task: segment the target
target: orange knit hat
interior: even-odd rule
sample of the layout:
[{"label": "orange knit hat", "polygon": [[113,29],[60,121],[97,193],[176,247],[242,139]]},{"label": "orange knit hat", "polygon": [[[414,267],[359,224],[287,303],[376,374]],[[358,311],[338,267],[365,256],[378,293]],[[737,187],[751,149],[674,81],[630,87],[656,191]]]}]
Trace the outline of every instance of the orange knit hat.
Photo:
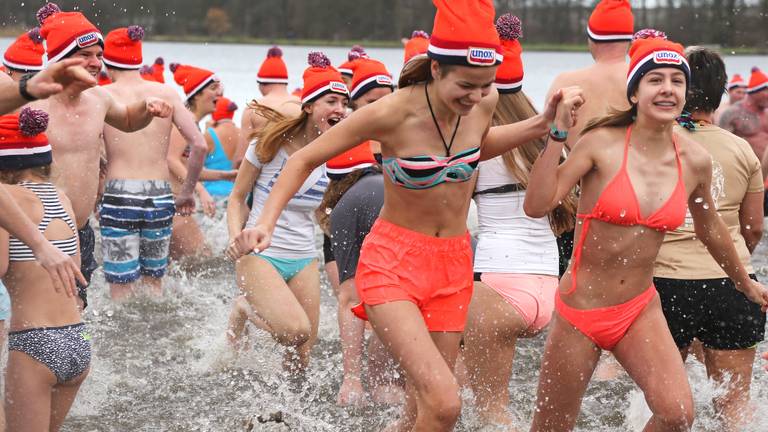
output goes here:
[{"label": "orange knit hat", "polygon": [[164,74],[164,59],[161,57],[157,57],[154,62],[152,66],[153,73],[155,81],[161,83],[165,83]]},{"label": "orange knit hat", "polygon": [[492,0],[432,0],[437,9],[434,21],[434,25],[428,49],[428,56],[444,64],[449,64],[471,66],[492,66],[501,64],[503,57],[501,51],[500,41],[494,25],[495,12]]},{"label": "orange knit hat", "polygon": [[278,46],[274,46],[268,50],[267,57],[263,62],[257,74],[257,82],[260,84],[288,84],[288,74],[286,65],[282,58],[283,54],[282,50]]},{"label": "orange knit hat", "polygon": [[44,132],[48,126],[49,118],[48,114],[43,111],[25,107],[19,113],[0,116],[0,169],[23,169],[52,164],[52,151],[47,137]]},{"label": "orange knit hat", "polygon": [[320,52],[310,52],[308,56],[308,62],[310,66],[305,71],[303,75],[303,86],[301,98],[302,104],[309,104],[325,94],[333,92],[349,96],[348,90],[342,79],[341,74],[332,66],[330,61],[327,56]]},{"label": "orange knit hat", "polygon": [[328,177],[333,180],[340,180],[346,175],[356,170],[366,168],[376,164],[376,160],[371,149],[371,141],[366,141],[334,157],[326,162],[326,169]]},{"label": "orange knit hat", "polygon": [[629,0],[601,0],[592,13],[588,22],[587,33],[589,38],[595,42],[608,42],[631,41],[634,33],[634,19]]},{"label": "orange knit hat", "polygon": [[750,94],[756,93],[768,88],[768,76],[755,66],[751,70],[751,74],[748,87],[746,92]]},{"label": "orange knit hat", "polygon": [[47,53],[49,62],[57,62],[78,49],[85,48],[98,44],[103,47],[103,37],[99,30],[85,18],[84,14],[77,12],[61,12],[60,8],[54,3],[48,3],[36,13],[37,18],[41,25],[41,34],[46,42]]},{"label": "orange knit hat", "polygon": [[23,71],[39,71],[43,70],[43,56],[45,53],[45,49],[43,45],[43,39],[40,33],[40,29],[36,27],[31,30],[20,35],[6,50],[4,54],[2,63],[8,68]]},{"label": "orange knit hat", "polygon": [[217,99],[215,106],[215,110],[212,114],[212,119],[215,121],[219,121],[225,119],[232,119],[234,115],[238,108],[237,104],[225,97],[221,97]]},{"label": "orange knit hat", "polygon": [[108,33],[105,39],[105,44],[103,56],[103,60],[106,65],[115,68],[133,70],[140,69],[143,61],[142,50],[142,43],[145,33],[143,28],[133,24],[132,26],[116,29]]},{"label": "orange knit hat", "polygon": [[148,65],[143,65],[139,70],[141,78],[142,78],[147,81],[157,82],[156,81],[154,74],[154,70],[152,66]]},{"label": "orange knit hat", "polygon": [[495,86],[499,93],[516,93],[522,89],[523,71],[523,65],[521,56],[522,52],[522,47],[518,39],[522,36],[522,30],[520,18],[511,14],[504,14],[497,19],[496,26],[497,30],[500,36],[504,58],[503,62],[496,72]]},{"label": "orange knit hat", "polygon": [[743,88],[747,88],[747,84],[744,80],[742,76],[739,74],[734,74],[734,75],[728,84],[727,87],[728,90],[739,87]]},{"label": "orange knit hat", "polygon": [[412,32],[411,38],[406,43],[404,47],[404,64],[415,58],[419,58],[426,57],[429,44],[429,34],[421,30],[417,30]]},{"label": "orange knit hat", "polygon": [[365,58],[369,58],[363,47],[359,45],[354,45],[349,52],[347,57],[349,61],[343,63],[339,66],[338,71],[343,75],[350,77],[352,77],[354,73],[354,69],[358,60]]},{"label": "orange knit hat", "polygon": [[98,85],[101,86],[107,85],[112,83],[112,81],[110,77],[106,71],[105,70],[101,70],[98,75],[97,79],[98,81]]},{"label": "orange knit hat", "polygon": [[366,58],[358,60],[355,67],[351,85],[350,94],[351,99],[355,100],[373,88],[384,87],[394,89],[394,83],[391,75],[387,70],[384,64],[376,60]]},{"label": "orange knit hat", "polygon": [[169,67],[171,71],[174,75],[174,79],[177,84],[183,87],[187,101],[191,99],[197,93],[210,83],[219,81],[218,77],[212,72],[208,70],[188,65],[181,65],[177,63],[172,63]]},{"label": "orange knit hat", "polygon": [[631,100],[632,95],[636,89],[642,76],[653,69],[670,67],[679,69],[685,73],[686,77],[686,91],[690,81],[691,72],[687,61],[684,56],[684,49],[682,45],[659,37],[634,39],[629,51],[630,61],[627,82],[627,98]]}]

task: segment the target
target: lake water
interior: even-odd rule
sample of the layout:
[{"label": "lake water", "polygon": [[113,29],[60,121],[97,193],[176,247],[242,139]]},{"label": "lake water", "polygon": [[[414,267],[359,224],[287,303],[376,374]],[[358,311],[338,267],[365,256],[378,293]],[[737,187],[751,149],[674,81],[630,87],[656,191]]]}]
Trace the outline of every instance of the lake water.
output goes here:
[{"label": "lake water", "polygon": [[[85,383],[63,429],[68,432],[127,431],[357,431],[378,430],[397,415],[397,408],[370,407],[359,409],[339,409],[334,402],[341,378],[341,357],[334,299],[327,282],[323,281],[319,340],[314,349],[311,369],[305,382],[293,383],[282,379],[280,347],[264,334],[258,335],[253,351],[231,361],[226,354],[224,332],[231,299],[236,295],[233,264],[222,258],[216,258],[183,270],[174,264],[166,281],[167,294],[159,299],[137,298],[121,305],[111,303],[101,270],[97,271],[90,292],[92,305],[84,315],[94,339],[94,356],[91,374]],[[169,62],[189,63],[214,70],[225,83],[225,94],[241,105],[258,95],[255,74],[268,46],[168,43],[146,43],[145,56],[148,62],[161,55]],[[615,380],[591,383],[585,398],[577,431],[615,431],[640,430],[645,417],[641,396],[626,375]],[[519,420],[520,430],[526,430],[531,420],[544,337],[519,341],[511,383],[511,409]],[[592,60],[586,53],[525,53],[526,77],[523,88],[540,106],[551,79],[561,71],[587,65]],[[711,398],[721,391],[707,381],[703,366],[689,360],[689,369],[697,409],[696,431],[719,431],[711,406]],[[764,432],[768,408],[768,376],[757,364],[752,388],[755,417],[762,424],[750,426],[749,431]],[[284,47],[292,88],[299,86],[307,52],[322,47]],[[222,251],[228,237],[222,211],[213,219],[198,217],[214,250]],[[725,57],[729,70],[747,74],[752,65],[768,66],[768,57]],[[396,76],[403,57],[400,49],[369,49],[370,56],[384,61]],[[478,429],[469,391],[464,391],[464,411],[457,430],[470,431]],[[758,274],[765,282],[768,272],[768,249],[764,241],[753,256]],[[257,423],[251,430],[247,426],[251,419],[277,411],[285,413],[285,423]],[[346,58],[346,48],[322,48],[337,65]],[[0,38],[0,49],[4,49],[11,40]],[[762,342],[757,351],[766,352],[768,344]]]}]

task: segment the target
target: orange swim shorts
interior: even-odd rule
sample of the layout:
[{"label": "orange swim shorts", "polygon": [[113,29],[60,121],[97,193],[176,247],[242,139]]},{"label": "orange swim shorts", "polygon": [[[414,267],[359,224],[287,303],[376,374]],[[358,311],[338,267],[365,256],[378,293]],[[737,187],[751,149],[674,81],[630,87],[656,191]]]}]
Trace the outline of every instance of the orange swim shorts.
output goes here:
[{"label": "orange swim shorts", "polygon": [[361,302],[351,310],[359,318],[367,320],[364,305],[372,306],[395,301],[411,301],[419,308],[429,331],[440,331],[461,332],[464,328],[473,289],[472,252],[469,233],[454,237],[446,238],[433,237],[407,229],[378,218],[363,243],[355,277],[356,289]]}]

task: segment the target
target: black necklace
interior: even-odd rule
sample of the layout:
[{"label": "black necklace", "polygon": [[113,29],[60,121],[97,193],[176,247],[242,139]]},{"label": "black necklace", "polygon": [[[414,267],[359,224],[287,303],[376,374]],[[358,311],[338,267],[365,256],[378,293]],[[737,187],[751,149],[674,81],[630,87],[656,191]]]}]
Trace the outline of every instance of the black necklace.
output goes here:
[{"label": "black necklace", "polygon": [[456,124],[452,135],[449,143],[447,143],[443,135],[433,110],[429,96],[426,83],[425,85],[425,91],[426,99],[432,118],[445,149],[446,153],[446,157],[449,157],[452,146],[459,127],[461,116],[458,116]]}]

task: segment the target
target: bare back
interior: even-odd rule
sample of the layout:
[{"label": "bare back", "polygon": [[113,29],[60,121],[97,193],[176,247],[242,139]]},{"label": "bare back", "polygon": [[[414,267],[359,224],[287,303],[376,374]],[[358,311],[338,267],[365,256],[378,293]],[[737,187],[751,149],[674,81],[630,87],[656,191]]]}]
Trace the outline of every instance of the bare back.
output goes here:
[{"label": "bare back", "polygon": [[624,110],[629,108],[629,103],[626,96],[626,81],[628,66],[626,62],[613,62],[611,63],[596,63],[586,68],[561,74],[553,82],[548,93],[547,100],[556,89],[572,86],[579,86],[583,91],[585,102],[578,111],[577,121],[575,126],[570,129],[567,144],[568,148],[572,148],[578,140],[582,130],[591,119],[607,114],[610,108]]},{"label": "bare back", "polygon": [[768,147],[768,110],[756,111],[747,106],[742,100],[732,105],[723,112],[719,119],[719,126],[746,140],[750,145],[758,158],[762,160]]},{"label": "bare back", "polygon": [[[168,118],[154,118],[146,128],[132,133],[126,133],[108,125],[104,125],[104,138],[107,161],[107,179],[169,180],[168,166],[166,161],[173,117]],[[176,108],[180,103],[180,99],[173,89],[165,85],[144,80],[137,75],[136,79],[128,78],[122,79],[104,87],[116,100],[126,105],[145,100],[149,97],[161,98]]]}]

